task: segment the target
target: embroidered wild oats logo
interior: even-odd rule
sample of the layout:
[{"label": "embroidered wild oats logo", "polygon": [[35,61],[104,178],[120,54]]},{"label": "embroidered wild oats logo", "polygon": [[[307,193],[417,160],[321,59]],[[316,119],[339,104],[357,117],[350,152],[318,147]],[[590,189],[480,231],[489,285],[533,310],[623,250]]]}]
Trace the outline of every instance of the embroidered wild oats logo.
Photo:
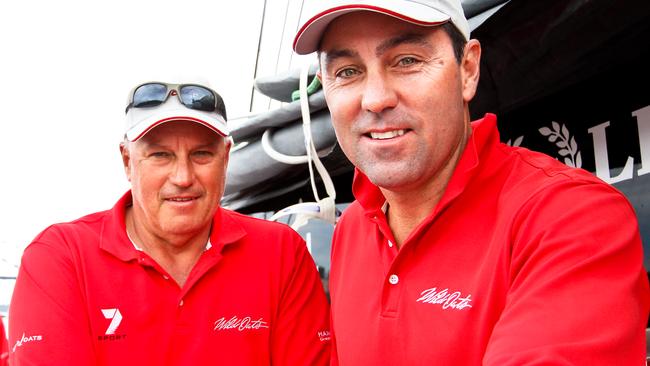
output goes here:
[{"label": "embroidered wild oats logo", "polygon": [[43,336],[41,335],[34,335],[26,336],[24,332],[21,338],[21,339],[17,341],[13,347],[12,351],[15,352],[17,348],[21,347],[25,344],[31,342],[39,342],[43,340]]},{"label": "embroidered wild oats logo", "polygon": [[246,330],[259,330],[265,328],[269,328],[268,322],[264,321],[262,317],[254,321],[250,316],[239,318],[236,316],[231,317],[233,318],[227,319],[223,317],[214,322],[214,331],[230,330],[234,329],[242,332]]},{"label": "embroidered wild oats logo", "polygon": [[447,310],[447,309],[460,310],[468,308],[472,308],[472,303],[471,294],[464,297],[463,296],[460,291],[451,291],[447,288],[439,290],[435,287],[422,291],[420,294],[420,298],[415,301],[435,305],[441,305],[442,309]]}]

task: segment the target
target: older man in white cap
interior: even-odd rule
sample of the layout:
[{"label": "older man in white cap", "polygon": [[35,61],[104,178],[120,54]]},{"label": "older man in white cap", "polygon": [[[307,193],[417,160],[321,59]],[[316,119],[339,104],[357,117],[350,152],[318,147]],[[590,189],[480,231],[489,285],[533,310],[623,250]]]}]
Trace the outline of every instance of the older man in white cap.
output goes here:
[{"label": "older man in white cap", "polygon": [[286,226],[244,216],[219,207],[231,143],[228,137],[225,108],[221,96],[204,85],[151,82],[140,85],[130,92],[124,143],[120,147],[126,175],[132,187],[111,210],[92,214],[70,223],[53,225],[37,236],[25,251],[11,304],[10,329],[11,365],[323,365],[329,361],[328,305],[315,266],[301,238]]},{"label": "older man in white cap", "polygon": [[474,96],[479,76],[481,47],[478,41],[469,38],[469,27],[459,0],[366,0],[323,2],[323,7],[300,28],[293,47],[300,54],[318,51],[321,78],[337,137],[346,155],[357,168],[353,188],[356,200],[345,212],[334,233],[330,282],[334,365],[350,366],[363,365],[643,365],[645,353],[644,330],[648,315],[649,296],[636,217],[629,203],[621,194],[586,171],[569,168],[545,155],[500,144],[494,114],[470,123],[468,104]]}]

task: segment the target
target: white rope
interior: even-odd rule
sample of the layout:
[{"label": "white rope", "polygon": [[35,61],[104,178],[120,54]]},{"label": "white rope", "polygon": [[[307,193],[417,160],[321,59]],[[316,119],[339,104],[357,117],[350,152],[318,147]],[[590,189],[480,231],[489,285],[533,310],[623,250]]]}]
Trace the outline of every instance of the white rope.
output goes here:
[{"label": "white rope", "polygon": [[[277,161],[286,164],[295,165],[308,163],[310,160],[308,155],[287,155],[282,153],[278,151],[273,147],[271,143],[271,139],[272,129],[267,129],[263,134],[261,140],[261,145],[263,150],[268,156]],[[323,149],[318,152],[318,156],[321,157],[327,156],[334,149],[335,145],[324,149]]]},{"label": "white rope", "polygon": [[[296,204],[279,211],[269,219],[274,221],[282,217],[290,215],[296,215],[296,219],[291,226],[296,229],[304,225],[311,218],[318,218],[326,221],[334,225],[336,222],[337,213],[335,205],[336,191],[332,179],[324,166],[320,160],[313,141],[311,129],[311,120],[307,90],[307,83],[309,68],[310,67],[306,66],[301,69],[299,84],[300,101],[303,124],[304,141],[307,154],[307,161],[309,169],[312,190],[317,202]],[[327,197],[320,199],[316,187],[312,163],[315,167],[325,187]]]},{"label": "white rope", "polygon": [[[301,69],[299,88],[300,94],[301,111],[303,120],[303,129],[305,137],[305,144],[308,155],[316,167],[325,186],[327,194],[334,200],[336,197],[336,192],[330,176],[320,160],[317,156],[315,146],[313,142],[311,130],[311,122],[307,90],[307,83],[309,68],[310,67],[306,66]],[[310,176],[312,183],[312,188],[314,191],[314,195],[318,201],[320,201],[316,189],[311,164],[309,164],[310,168]]]}]

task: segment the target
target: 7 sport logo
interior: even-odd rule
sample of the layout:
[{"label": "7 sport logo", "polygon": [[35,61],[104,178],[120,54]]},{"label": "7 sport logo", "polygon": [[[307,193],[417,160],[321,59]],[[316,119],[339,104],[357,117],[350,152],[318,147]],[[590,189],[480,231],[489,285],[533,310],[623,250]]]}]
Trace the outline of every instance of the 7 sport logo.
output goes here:
[{"label": "7 sport logo", "polygon": [[115,340],[119,340],[125,338],[126,336],[125,334],[119,335],[114,334],[121,323],[123,318],[118,308],[112,308],[110,309],[101,309],[103,314],[106,319],[110,319],[111,321],[106,330],[104,336],[98,336],[98,341]]},{"label": "7 sport logo", "polygon": [[115,334],[115,332],[122,320],[122,316],[118,308],[112,309],[101,309],[103,314],[106,319],[112,319],[112,320],[107,329],[105,333],[106,335],[110,335]]}]

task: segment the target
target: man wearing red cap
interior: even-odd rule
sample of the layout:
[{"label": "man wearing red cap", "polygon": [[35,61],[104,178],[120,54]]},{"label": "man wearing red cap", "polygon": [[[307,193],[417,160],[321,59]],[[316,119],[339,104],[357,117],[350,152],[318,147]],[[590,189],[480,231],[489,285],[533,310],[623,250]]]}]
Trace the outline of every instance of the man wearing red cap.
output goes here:
[{"label": "man wearing red cap", "polygon": [[371,0],[352,2],[331,0],[300,28],[293,45],[300,55],[318,51],[321,79],[339,143],[356,168],[353,189],[356,199],[342,216],[334,234],[330,280],[332,316],[332,365],[642,365],[645,358],[645,329],[649,306],[648,282],[642,264],[642,248],[634,211],[622,194],[585,171],[569,168],[549,157],[520,148],[512,148],[500,143],[494,114],[470,123],[468,105],[474,95],[479,77],[481,45],[469,37],[469,27],[459,0]]},{"label": "man wearing red cap", "polygon": [[322,365],[327,363],[329,354],[328,305],[314,264],[301,238],[286,226],[244,216],[219,207],[231,143],[229,138],[223,101],[217,93],[203,85],[182,85],[162,83],[146,83],[135,88],[129,95],[125,140],[120,147],[125,171],[132,187],[111,210],[92,214],[69,223],[53,225],[37,236],[24,253],[11,304],[10,329],[11,365]]}]

